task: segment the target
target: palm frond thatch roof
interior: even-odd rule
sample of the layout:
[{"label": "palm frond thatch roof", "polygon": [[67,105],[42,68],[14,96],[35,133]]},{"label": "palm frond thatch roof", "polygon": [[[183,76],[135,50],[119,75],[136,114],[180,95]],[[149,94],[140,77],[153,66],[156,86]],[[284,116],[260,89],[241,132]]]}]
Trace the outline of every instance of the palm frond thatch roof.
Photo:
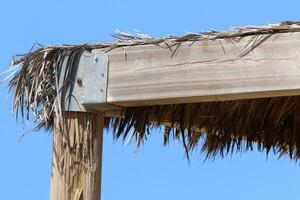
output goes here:
[{"label": "palm frond thatch roof", "polygon": [[[280,156],[286,154],[295,159],[300,158],[300,98],[296,96],[243,100],[239,100],[219,102],[212,102],[172,105],[161,105],[142,107],[123,108],[121,117],[112,117],[107,120],[107,126],[113,127],[114,138],[136,138],[138,146],[143,142],[154,127],[164,126],[164,144],[168,143],[171,137],[182,141],[187,153],[198,147],[209,156],[224,155],[235,151],[252,150],[256,142],[258,150],[266,150],[267,154],[271,149]],[[178,37],[173,36],[155,39],[146,35],[133,35],[117,31],[113,36],[118,40],[113,43],[106,43],[74,45],[41,46],[33,48],[29,53],[17,56],[12,63],[9,87],[14,93],[13,108],[14,112],[24,120],[29,120],[31,113],[35,116],[37,128],[52,129],[54,118],[61,118],[62,114],[59,96],[63,89],[58,87],[59,83],[58,73],[61,69],[62,62],[68,57],[66,76],[72,67],[72,63],[77,54],[84,50],[90,51],[94,49],[100,49],[105,52],[126,46],[147,45],[155,45],[167,48],[188,41],[214,40],[223,39],[235,43],[245,37],[250,36],[249,45],[240,56],[244,56],[269,38],[269,35],[292,32],[300,32],[300,22],[295,22],[286,21],[279,24],[264,26],[257,26],[237,28],[228,32],[213,31],[198,33],[190,33],[184,36]]]}]

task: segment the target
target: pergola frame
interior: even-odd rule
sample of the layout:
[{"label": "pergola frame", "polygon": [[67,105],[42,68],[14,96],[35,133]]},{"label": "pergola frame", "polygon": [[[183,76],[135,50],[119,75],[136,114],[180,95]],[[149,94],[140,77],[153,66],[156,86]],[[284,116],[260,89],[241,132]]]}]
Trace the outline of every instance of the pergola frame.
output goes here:
[{"label": "pergola frame", "polygon": [[[116,139],[122,134],[125,139],[132,129],[138,145],[142,142],[152,125],[164,125],[168,127],[164,135],[165,142],[169,140],[171,129],[176,129],[173,133],[177,139],[181,138],[187,153],[195,147],[203,136],[207,136],[202,149],[211,155],[232,151],[236,145],[238,150],[241,150],[241,143],[246,139],[246,148],[252,150],[252,144],[256,142],[263,149],[269,152],[271,148],[278,149],[280,154],[289,154],[290,158],[300,159],[300,113],[299,99],[300,91],[300,22],[287,22],[261,27],[241,27],[228,32],[215,31],[200,33],[191,33],[181,37],[171,37],[156,39],[147,37],[143,38],[120,32],[115,35],[119,40],[114,43],[103,43],[87,45],[66,45],[42,47],[21,57],[14,61],[9,85],[14,91],[13,110],[29,121],[31,110],[36,117],[37,128],[53,129],[53,166],[51,182],[51,200],[99,200],[101,191],[101,176],[103,131],[109,119],[116,133]],[[189,144],[185,142],[186,134]]]},{"label": "pergola frame", "polygon": [[[285,33],[278,35],[271,35],[262,43],[251,51],[245,52],[250,39],[246,37],[234,45],[224,40],[205,40],[194,42],[184,42],[169,48],[163,48],[157,45],[128,46],[114,49],[108,52],[96,49],[91,52],[83,52],[77,63],[78,73],[74,73],[72,95],[76,101],[72,100],[66,105],[65,112],[76,112],[97,113],[97,119],[90,122],[97,124],[97,129],[92,129],[98,136],[95,143],[98,148],[93,155],[97,159],[93,173],[87,171],[81,172],[83,181],[79,188],[75,188],[72,195],[74,199],[95,200],[99,198],[100,189],[102,142],[104,115],[109,116],[118,114],[118,109],[124,107],[158,105],[213,101],[222,101],[255,98],[300,95],[300,72],[299,68],[300,60],[300,33]],[[58,188],[64,188],[64,182],[59,180],[60,175],[57,171],[57,167],[54,163],[52,185],[52,200],[63,199],[64,191]],[[102,68],[92,68],[97,70],[91,71],[91,66],[97,64],[101,56]],[[54,146],[60,145],[55,134]],[[87,71],[92,72],[89,76],[85,76]],[[79,120],[74,117],[67,120]],[[66,100],[66,96],[61,99]],[[101,78],[105,80],[100,82]]]}]

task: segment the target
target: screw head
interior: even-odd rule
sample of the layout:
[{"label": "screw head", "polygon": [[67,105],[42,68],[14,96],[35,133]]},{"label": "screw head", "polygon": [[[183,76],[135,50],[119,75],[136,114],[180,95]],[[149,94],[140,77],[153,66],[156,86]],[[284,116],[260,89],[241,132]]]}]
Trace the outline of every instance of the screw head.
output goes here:
[{"label": "screw head", "polygon": [[81,77],[77,78],[77,84],[80,86],[78,87],[82,87],[83,83],[82,79],[80,78]]}]

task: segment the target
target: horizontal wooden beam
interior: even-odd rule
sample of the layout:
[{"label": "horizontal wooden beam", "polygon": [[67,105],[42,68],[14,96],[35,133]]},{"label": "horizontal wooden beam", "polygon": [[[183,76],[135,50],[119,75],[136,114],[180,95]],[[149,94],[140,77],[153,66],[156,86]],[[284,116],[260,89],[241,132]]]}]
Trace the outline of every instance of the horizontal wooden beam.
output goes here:
[{"label": "horizontal wooden beam", "polygon": [[109,62],[108,73],[107,98],[107,103],[119,106],[139,106],[152,105],[185,103],[209,101],[220,101],[240,99],[269,97],[299,95],[300,93],[300,33],[284,33],[273,35],[255,49],[245,56],[240,57],[250,45],[255,45],[255,40],[258,40],[260,36],[256,38],[252,37],[246,37],[235,43],[224,40],[209,40],[194,42],[185,42],[178,46],[174,46],[170,49],[152,45],[145,45],[117,48],[107,53]]}]

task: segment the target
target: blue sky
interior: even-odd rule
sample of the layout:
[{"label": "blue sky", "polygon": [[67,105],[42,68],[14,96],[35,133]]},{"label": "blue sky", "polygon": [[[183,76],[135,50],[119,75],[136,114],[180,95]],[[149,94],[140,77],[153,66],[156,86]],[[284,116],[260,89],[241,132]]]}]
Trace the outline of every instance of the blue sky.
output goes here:
[{"label": "blue sky", "polygon": [[[109,35],[114,28],[130,32],[136,29],[156,37],[168,35],[181,35],[188,31],[193,32],[211,29],[227,30],[232,27],[246,25],[263,25],[284,20],[300,20],[300,1],[295,0],[275,1],[254,0],[250,1],[218,0],[203,1],[191,0],[180,1],[168,0],[148,0],[144,1],[124,0],[87,0],[83,1],[59,0],[43,1],[39,0],[2,0],[0,4],[0,71],[6,70],[11,58],[16,54],[27,52],[36,41],[42,44],[81,43],[91,43],[111,40]],[[104,146],[102,192],[102,200],[126,199],[137,200],[170,199],[174,200],[189,199],[208,199],[212,200],[227,199],[234,200],[242,199],[246,200],[261,199],[297,199],[299,195],[300,165],[285,158],[279,160],[271,154],[267,160],[264,153],[253,152],[203,163],[204,156],[196,152],[192,155],[192,162],[191,167],[184,158],[184,152],[180,143],[172,142],[167,147],[163,147],[161,134],[154,132],[140,150],[136,150],[134,144],[126,147],[120,142],[113,143],[111,133],[106,133],[104,139]],[[49,199],[50,186],[52,135],[48,132],[28,132],[28,127],[23,128],[22,124],[16,121],[10,110],[11,95],[7,95],[7,90],[1,85],[0,92],[0,189],[1,199],[14,200],[26,199],[31,200],[38,200]],[[27,134],[20,142],[19,139],[23,133]]]}]

